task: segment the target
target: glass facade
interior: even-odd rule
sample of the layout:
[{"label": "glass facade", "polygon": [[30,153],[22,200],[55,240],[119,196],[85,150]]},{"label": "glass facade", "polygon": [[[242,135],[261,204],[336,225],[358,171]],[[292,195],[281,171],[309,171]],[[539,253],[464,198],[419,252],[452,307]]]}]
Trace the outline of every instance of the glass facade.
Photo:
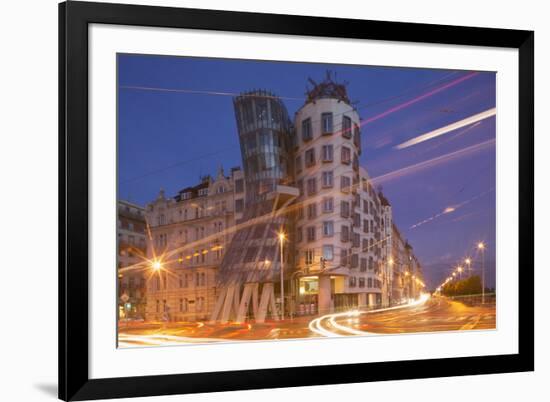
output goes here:
[{"label": "glass facade", "polygon": [[[294,157],[292,153],[292,140],[293,130],[286,108],[279,98],[266,91],[251,91],[234,98],[234,107],[240,143],[246,188],[244,211],[242,220],[237,223],[237,230],[221,263],[219,279],[221,285],[240,284],[255,282],[270,282],[278,279],[280,274],[279,240],[276,234],[283,229],[286,234],[292,233],[288,215],[277,213],[274,197],[270,196],[277,190],[277,185],[288,185],[292,183],[292,176]],[[285,251],[285,260],[293,253]],[[285,246],[292,243],[287,241]]]}]

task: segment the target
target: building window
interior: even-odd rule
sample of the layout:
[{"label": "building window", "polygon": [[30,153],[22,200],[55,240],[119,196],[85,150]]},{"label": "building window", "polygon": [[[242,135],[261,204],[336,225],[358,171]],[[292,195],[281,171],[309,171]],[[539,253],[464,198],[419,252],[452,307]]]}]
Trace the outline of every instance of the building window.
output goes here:
[{"label": "building window", "polygon": [[324,135],[328,134],[332,134],[333,130],[333,115],[330,111],[326,113],[322,113],[321,117],[322,125],[322,134]]},{"label": "building window", "polygon": [[364,219],[363,222],[363,232],[368,234],[369,230],[368,220]]},{"label": "building window", "polygon": [[315,226],[309,226],[306,231],[307,233],[307,240],[308,242],[312,242],[315,241]]},{"label": "building window", "polygon": [[352,247],[359,248],[360,246],[360,235],[357,233],[353,233],[352,238]]},{"label": "building window", "polygon": [[331,145],[323,145],[322,148],[322,161],[325,162],[333,162],[333,145],[329,144]]},{"label": "building window", "polygon": [[295,170],[297,174],[301,172],[302,171],[302,167],[301,156],[297,156],[295,159]]},{"label": "building window", "polygon": [[305,261],[305,265],[312,265],[314,260],[314,249],[308,249],[304,251]]},{"label": "building window", "polygon": [[300,227],[296,229],[296,240],[298,243],[302,241],[303,239],[303,232],[301,227]]},{"label": "building window", "polygon": [[303,179],[298,179],[296,183],[296,186],[299,191],[299,196],[304,195],[304,192]]},{"label": "building window", "polygon": [[244,211],[244,200],[242,199],[237,199],[235,202],[235,212],[239,213]]},{"label": "building window", "polygon": [[350,215],[350,206],[348,201],[341,201],[341,217],[348,218]]},{"label": "building window", "polygon": [[341,149],[341,162],[344,164],[350,164],[351,162],[351,149],[347,147],[343,146]]},{"label": "building window", "polygon": [[305,142],[309,141],[313,138],[312,133],[311,120],[312,119],[308,118],[302,121],[302,140]]},{"label": "building window", "polygon": [[361,227],[361,223],[360,214],[356,212],[353,215],[353,223],[354,227],[359,228]]},{"label": "building window", "polygon": [[367,259],[365,258],[361,258],[360,263],[360,271],[362,272],[366,272],[367,268]]},{"label": "building window", "polygon": [[368,278],[368,287],[370,288],[374,287],[372,285],[372,278]]},{"label": "building window", "polygon": [[304,208],[302,207],[298,207],[297,211],[297,215],[296,219],[299,220],[303,219],[304,217]]},{"label": "building window", "polygon": [[352,254],[351,257],[351,268],[357,268],[359,265],[359,258],[358,254]]},{"label": "building window", "polygon": [[322,187],[325,188],[332,188],[333,186],[333,172],[331,171],[326,171],[322,173]]},{"label": "building window", "polygon": [[333,207],[334,202],[333,201],[333,197],[326,197],[324,198],[323,199],[323,212],[325,213],[329,213],[333,212],[334,206]]},{"label": "building window", "polygon": [[317,193],[317,180],[314,176],[313,178],[309,178],[307,181],[307,190],[309,196],[313,195]]},{"label": "building window", "polygon": [[348,264],[348,254],[346,249],[341,249],[340,254],[340,265],[343,266],[347,266]]},{"label": "building window", "polygon": [[341,176],[340,179],[340,184],[341,191],[347,193],[350,191],[351,187],[351,180],[349,177],[345,176]]},{"label": "building window", "polygon": [[254,262],[258,251],[258,248],[256,247],[248,247],[248,249],[246,251],[245,257],[243,262],[247,263],[250,262]]},{"label": "building window", "polygon": [[323,234],[326,238],[327,237],[333,236],[334,232],[334,226],[333,221],[324,221],[323,224]]},{"label": "building window", "polygon": [[187,299],[180,299],[180,313],[186,313],[187,311]]},{"label": "building window", "polygon": [[204,287],[205,285],[206,287],[206,275],[204,272],[200,274],[200,285]]},{"label": "building window", "polygon": [[323,245],[323,259],[328,261],[332,261],[334,257],[334,249],[333,245]]},{"label": "building window", "polygon": [[350,235],[349,228],[347,225],[342,225],[341,228],[341,241],[344,242],[348,242],[349,240]]},{"label": "building window", "polygon": [[356,124],[354,124],[354,139],[353,137],[354,144],[357,148],[360,153],[361,151],[361,135],[359,126]]},{"label": "building window", "polygon": [[364,286],[365,288],[365,278],[361,278],[363,277],[359,278],[359,287],[363,288]]},{"label": "building window", "polygon": [[370,256],[369,259],[368,264],[368,268],[369,270],[373,270],[374,268],[374,261],[372,256]]},{"label": "building window", "polygon": [[352,122],[351,118],[347,116],[343,116],[342,127],[342,136],[345,138],[350,139],[352,136]]},{"label": "building window", "polygon": [[363,239],[362,242],[362,252],[367,252],[369,248],[368,245],[368,241],[367,239]]},{"label": "building window", "polygon": [[160,305],[160,301],[158,300],[156,300],[156,313],[159,313]]},{"label": "building window", "polygon": [[349,277],[349,282],[348,282],[350,287],[355,287],[356,285],[356,277]]},{"label": "building window", "polygon": [[198,312],[202,312],[204,308],[204,297],[198,297],[197,300],[196,309]]},{"label": "building window", "polygon": [[305,163],[306,167],[310,167],[315,165],[315,149],[313,148],[306,150],[305,155]]},{"label": "building window", "polygon": [[242,193],[244,190],[244,183],[243,179],[239,179],[235,180],[235,192],[238,193]]},{"label": "building window", "polygon": [[316,218],[317,214],[317,212],[316,203],[312,203],[307,206],[307,215],[309,220]]}]

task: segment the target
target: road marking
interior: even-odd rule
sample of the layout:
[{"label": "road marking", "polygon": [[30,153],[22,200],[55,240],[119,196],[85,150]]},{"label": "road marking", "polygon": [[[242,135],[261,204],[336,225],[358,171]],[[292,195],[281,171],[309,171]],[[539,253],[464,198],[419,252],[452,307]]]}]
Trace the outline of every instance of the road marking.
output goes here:
[{"label": "road marking", "polygon": [[479,322],[481,320],[481,316],[479,314],[474,321],[461,326],[459,330],[470,330],[474,328]]}]

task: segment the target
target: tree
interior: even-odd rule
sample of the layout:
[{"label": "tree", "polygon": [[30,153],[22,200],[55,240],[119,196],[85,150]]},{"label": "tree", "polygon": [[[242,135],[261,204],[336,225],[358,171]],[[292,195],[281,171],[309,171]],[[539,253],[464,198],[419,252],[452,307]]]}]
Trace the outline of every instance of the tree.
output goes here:
[{"label": "tree", "polygon": [[456,281],[452,281],[443,286],[441,293],[446,296],[457,296],[479,294],[481,293],[481,281],[480,277],[476,275],[462,280]]}]

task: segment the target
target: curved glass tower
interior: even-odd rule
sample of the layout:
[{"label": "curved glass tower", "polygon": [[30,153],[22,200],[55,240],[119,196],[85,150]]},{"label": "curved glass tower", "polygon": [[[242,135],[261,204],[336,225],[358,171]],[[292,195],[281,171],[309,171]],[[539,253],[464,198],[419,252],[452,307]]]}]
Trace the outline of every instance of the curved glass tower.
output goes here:
[{"label": "curved glass tower", "polygon": [[[284,208],[291,200],[285,193],[284,189],[292,182],[292,127],[286,108],[280,99],[270,92],[257,90],[241,94],[233,100],[240,143],[246,190],[245,211],[242,219],[222,262],[219,273],[219,281],[221,286],[255,283],[274,282],[278,280],[280,275],[280,262],[277,233],[282,230],[289,234],[288,220]],[[290,254],[285,249],[285,256]]]}]

